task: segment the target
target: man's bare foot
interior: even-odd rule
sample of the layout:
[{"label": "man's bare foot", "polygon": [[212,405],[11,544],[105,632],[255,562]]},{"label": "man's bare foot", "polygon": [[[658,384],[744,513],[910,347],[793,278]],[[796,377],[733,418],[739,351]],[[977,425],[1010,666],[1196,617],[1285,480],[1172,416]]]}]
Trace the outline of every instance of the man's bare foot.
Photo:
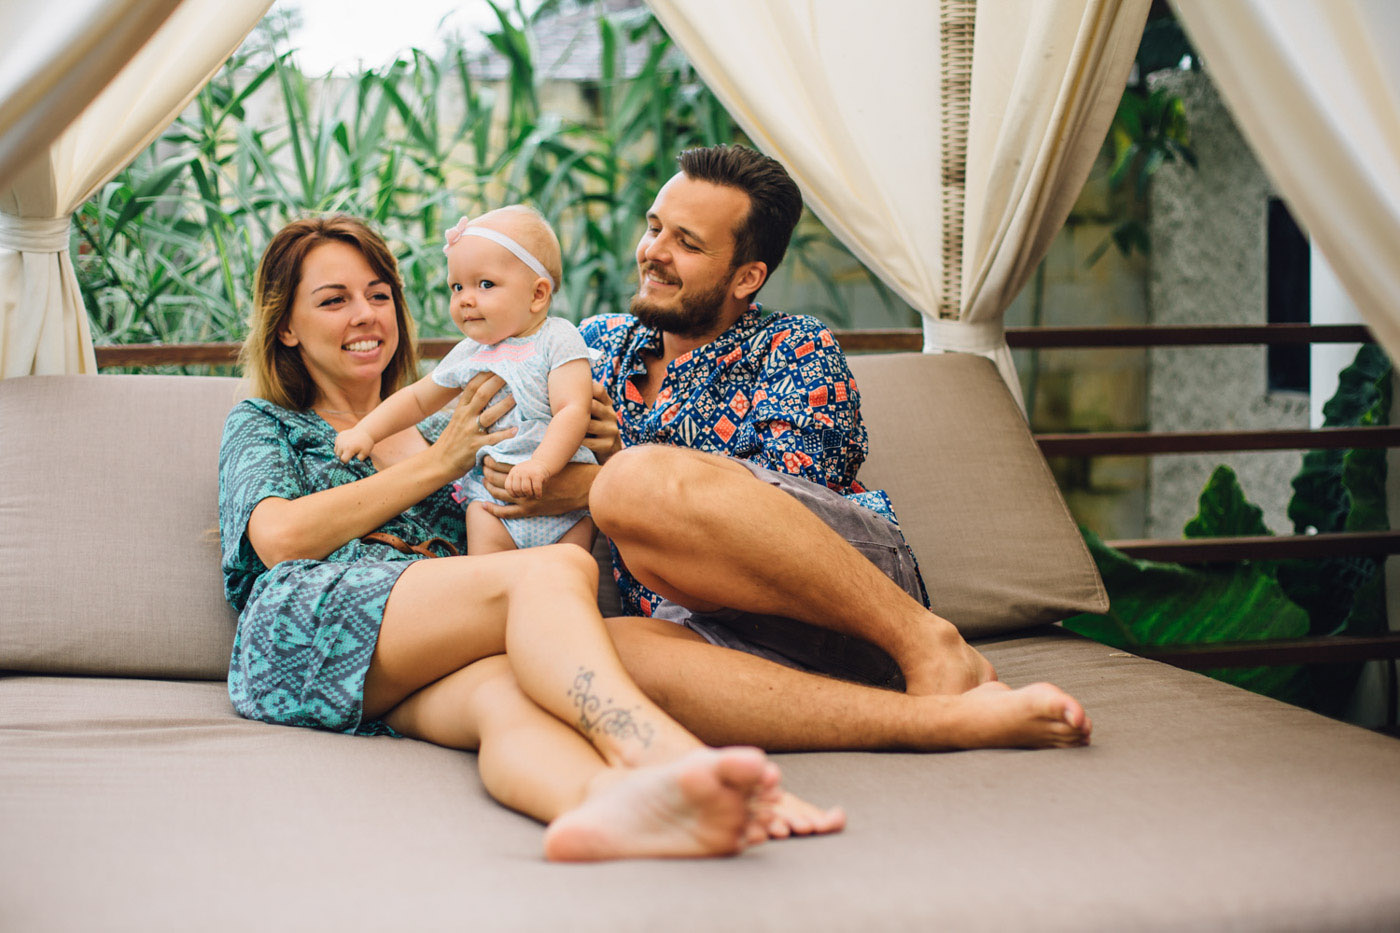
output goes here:
[{"label": "man's bare foot", "polygon": [[1064,691],[1049,683],[1038,683],[1014,690],[1002,683],[994,681],[985,683],[957,697],[939,699],[947,701],[947,734],[959,748],[1003,747],[1048,748],[1088,745],[1093,724],[1081,705]]},{"label": "man's bare foot", "polygon": [[839,832],[844,828],[846,819],[844,812],[840,807],[825,809],[818,807],[783,790],[779,798],[767,811],[764,818],[767,837],[780,840],[795,835],[825,834]]},{"label": "man's bare foot", "polygon": [[900,658],[901,669],[905,679],[906,691],[909,695],[961,694],[984,683],[997,680],[995,670],[983,655],[967,643],[955,626],[943,619],[929,615],[928,635],[921,639],[920,649],[913,658]]},{"label": "man's bare foot", "polygon": [[590,794],[579,806],[555,819],[545,832],[544,853],[549,860],[584,861],[631,858],[731,856],[764,837],[764,798],[773,799],[779,781],[777,769],[760,750],[749,748],[703,749],[697,750],[670,764],[640,768]]}]

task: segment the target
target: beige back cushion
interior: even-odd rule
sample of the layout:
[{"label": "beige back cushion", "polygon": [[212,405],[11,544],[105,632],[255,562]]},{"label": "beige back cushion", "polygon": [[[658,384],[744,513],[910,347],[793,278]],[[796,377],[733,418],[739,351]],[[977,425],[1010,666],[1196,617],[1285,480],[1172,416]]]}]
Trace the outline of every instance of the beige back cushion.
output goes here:
[{"label": "beige back cushion", "polygon": [[957,354],[929,355],[911,353],[850,358],[870,439],[870,455],[858,478],[869,488],[882,488],[890,495],[903,530],[918,559],[934,610],[954,622],[967,637],[995,635],[1054,621],[1078,612],[1105,612],[1109,602],[1094,565],[1022,414],[992,364],[981,357]]},{"label": "beige back cushion", "polygon": [[[217,459],[223,421],[241,392],[239,379],[160,376],[52,376],[0,380],[0,671],[206,679],[223,679],[227,674],[236,616],[224,601],[217,530]],[[609,571],[603,578],[599,603],[617,615],[616,589]]]},{"label": "beige back cushion", "polygon": [[236,617],[223,598],[217,530],[217,456],[224,417],[234,403],[239,384],[235,379],[162,376],[39,376],[0,381],[0,588],[5,604],[0,616],[0,669],[43,672],[218,679],[226,676]]},{"label": "beige back cushion", "polygon": [[[212,679],[225,677],[236,617],[223,600],[217,537],[217,451],[224,418],[238,396],[238,380],[159,376],[53,376],[0,380],[0,670]],[[1099,579],[1019,411],[989,363],[977,357],[906,355],[852,358],[871,438],[871,455],[860,477],[867,485],[888,491],[919,559],[935,608],[972,636],[1005,632],[1107,606]],[[610,573],[604,573],[600,604],[615,613],[617,600]]]}]

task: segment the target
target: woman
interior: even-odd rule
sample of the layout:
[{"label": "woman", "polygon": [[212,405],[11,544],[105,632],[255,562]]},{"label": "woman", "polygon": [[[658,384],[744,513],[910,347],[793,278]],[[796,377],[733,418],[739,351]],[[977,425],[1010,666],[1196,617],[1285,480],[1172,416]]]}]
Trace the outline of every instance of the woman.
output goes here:
[{"label": "woman", "polygon": [[[648,700],[624,672],[596,608],[597,567],[590,556],[572,544],[474,557],[401,553],[418,542],[462,540],[463,516],[443,487],[472,466],[478,449],[510,436],[488,428],[512,403],[486,404],[503,385],[495,376],[469,382],[457,409],[378,442],[369,460],[343,463],[334,455],[333,439],[417,374],[412,334],[394,259],[382,239],[358,220],[336,217],[293,222],[272,238],[257,272],[254,322],[241,361],[255,396],[236,405],[226,423],[220,457],[220,508],[226,595],[240,615],[229,679],[230,695],[240,714],[265,721],[365,734],[391,732],[478,752],[482,782],[498,801],[547,823],[544,852],[553,859],[730,854],[783,829],[771,806],[791,799],[778,790],[776,769],[757,749],[708,749]],[[814,829],[837,829],[840,813],[832,810]]]}]

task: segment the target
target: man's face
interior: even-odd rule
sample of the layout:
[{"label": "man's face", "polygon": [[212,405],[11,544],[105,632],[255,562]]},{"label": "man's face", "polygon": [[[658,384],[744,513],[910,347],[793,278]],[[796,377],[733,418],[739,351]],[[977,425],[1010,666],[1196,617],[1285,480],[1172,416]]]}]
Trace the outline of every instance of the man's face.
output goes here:
[{"label": "man's face", "polygon": [[718,334],[742,313],[748,299],[735,297],[734,232],[749,212],[749,197],[740,190],[690,178],[680,173],[664,184],[647,215],[647,228],[636,249],[640,285],[629,310],[647,325],[683,338]]}]

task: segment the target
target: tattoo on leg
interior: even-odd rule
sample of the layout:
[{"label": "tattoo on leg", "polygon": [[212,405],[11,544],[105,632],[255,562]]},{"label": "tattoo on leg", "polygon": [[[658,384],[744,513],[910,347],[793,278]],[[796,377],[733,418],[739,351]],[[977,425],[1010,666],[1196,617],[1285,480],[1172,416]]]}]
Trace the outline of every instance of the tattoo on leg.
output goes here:
[{"label": "tattoo on leg", "polygon": [[619,740],[635,739],[645,747],[649,747],[654,734],[653,725],[638,722],[632,711],[612,705],[612,698],[602,698],[594,692],[593,683],[595,672],[580,667],[572,688],[567,694],[579,712],[578,724],[587,734],[596,731]]}]

